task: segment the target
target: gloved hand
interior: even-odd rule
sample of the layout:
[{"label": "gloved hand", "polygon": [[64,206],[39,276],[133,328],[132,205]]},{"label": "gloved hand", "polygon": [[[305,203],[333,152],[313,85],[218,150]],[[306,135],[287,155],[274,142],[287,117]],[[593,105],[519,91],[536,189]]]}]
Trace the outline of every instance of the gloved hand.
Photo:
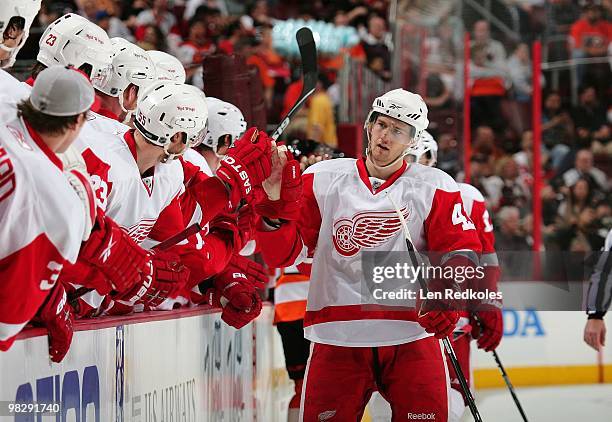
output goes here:
[{"label": "gloved hand", "polygon": [[470,322],[472,326],[472,337],[477,339],[478,348],[483,349],[488,352],[495,350],[501,341],[503,334],[503,316],[500,308],[492,308],[489,310],[483,310],[475,312],[476,319],[472,314]]},{"label": "gloved hand", "polygon": [[233,272],[238,272],[246,275],[247,281],[253,285],[256,289],[263,290],[265,289],[268,283],[268,275],[264,267],[260,264],[252,260],[238,254],[234,254],[230,260],[226,271],[230,270]]},{"label": "gloved hand", "polygon": [[255,205],[255,211],[260,215],[272,219],[280,219],[288,221],[294,221],[299,218],[302,192],[302,181],[299,163],[293,158],[287,161],[283,168],[280,190],[280,198],[277,200],[272,200],[266,195],[260,195],[260,197]]},{"label": "gloved hand", "polygon": [[189,278],[189,269],[180,263],[180,259],[178,255],[169,252],[155,251],[149,251],[149,257],[148,272],[144,274],[140,282],[136,284],[129,289],[114,296],[113,299],[125,305],[132,305],[136,303],[141,303],[148,307],[155,307],[161,304],[165,299],[177,297],[184,287]]},{"label": "gloved hand", "polygon": [[73,311],[68,302],[65,290],[61,283],[57,282],[50,292],[48,296],[38,312],[33,322],[38,323],[47,328],[49,340],[49,354],[52,361],[57,363],[61,362],[67,353],[72,342],[74,318]]},{"label": "gloved hand", "polygon": [[147,252],[134,242],[125,231],[120,228],[111,218],[103,214],[99,213],[96,219],[96,223],[89,239],[82,246],[78,257],[99,269],[111,284],[113,290],[121,292],[129,289],[142,279],[142,274],[150,271],[148,267],[149,259]]},{"label": "gloved hand", "polygon": [[262,307],[262,301],[255,288],[245,275],[235,271],[227,270],[216,276],[213,282],[215,287],[207,290],[205,294],[209,305],[222,308],[222,320],[234,328],[240,329],[254,319],[260,314]]},{"label": "gloved hand", "polygon": [[442,293],[442,298],[434,298],[421,299],[423,292],[417,296],[417,305],[418,315],[417,319],[419,323],[428,333],[432,333],[437,338],[441,339],[450,335],[454,330],[459,317],[460,302],[453,299],[447,299],[445,295],[445,289],[451,289],[455,291],[459,291],[458,287],[453,280],[441,279],[433,279],[428,282],[428,290],[430,294],[438,293]]},{"label": "gloved hand", "polygon": [[230,148],[225,156],[221,161],[219,169],[217,171],[216,176],[228,185],[230,189],[230,202],[234,207],[243,199],[248,200],[252,194],[254,186],[259,186],[271,174],[272,158],[272,139],[264,132],[254,127],[245,132],[245,133],[235,144],[233,148]]}]

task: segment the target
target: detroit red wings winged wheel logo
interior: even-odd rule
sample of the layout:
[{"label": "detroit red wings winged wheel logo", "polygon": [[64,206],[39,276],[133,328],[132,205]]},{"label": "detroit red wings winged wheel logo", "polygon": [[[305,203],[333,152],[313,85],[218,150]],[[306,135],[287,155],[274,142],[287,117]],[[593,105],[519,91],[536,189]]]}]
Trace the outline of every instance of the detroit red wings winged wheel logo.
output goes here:
[{"label": "detroit red wings winged wheel logo", "polygon": [[[335,248],[341,255],[349,257],[354,255],[362,248],[375,248],[385,243],[402,229],[401,222],[397,214],[393,209],[389,211],[372,211],[357,213],[351,219],[345,218],[341,219],[334,223],[333,232],[333,240]],[[406,220],[410,213],[407,207],[401,209],[402,214]]]}]

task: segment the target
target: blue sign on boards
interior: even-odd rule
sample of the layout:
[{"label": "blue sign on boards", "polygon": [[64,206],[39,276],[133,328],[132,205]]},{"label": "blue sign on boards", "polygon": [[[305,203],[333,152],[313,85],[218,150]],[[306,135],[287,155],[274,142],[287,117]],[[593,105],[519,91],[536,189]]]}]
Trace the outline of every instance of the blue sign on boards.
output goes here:
[{"label": "blue sign on boards", "polygon": [[[89,366],[84,368],[81,380],[78,370],[68,371],[63,375],[54,375],[38,379],[33,383],[23,383],[16,390],[15,403],[61,403],[61,411],[56,414],[56,422],[65,422],[68,413],[76,415],[76,422],[100,422],[100,386],[98,370],[96,366]],[[42,422],[42,414],[36,415],[32,414],[16,414],[14,422]],[[94,418],[87,418],[87,410],[93,406]],[[32,384],[36,386],[34,395]],[[49,416],[45,416],[45,420],[49,420]]]},{"label": "blue sign on boards", "polygon": [[504,336],[529,337],[535,337],[544,336],[545,332],[541,321],[538,315],[538,311],[534,309],[529,309],[522,311],[518,311],[511,309],[503,309]]}]

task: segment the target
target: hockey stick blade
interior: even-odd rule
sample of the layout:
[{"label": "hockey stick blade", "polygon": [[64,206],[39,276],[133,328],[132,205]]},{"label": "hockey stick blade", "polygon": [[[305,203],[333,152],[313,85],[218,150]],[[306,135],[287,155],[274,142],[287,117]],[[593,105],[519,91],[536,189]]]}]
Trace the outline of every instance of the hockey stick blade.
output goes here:
[{"label": "hockey stick blade", "polygon": [[300,96],[296,102],[271,135],[272,139],[276,141],[284,131],[290,123],[292,118],[305,102],[308,97],[313,94],[316,87],[318,77],[317,62],[317,55],[315,42],[311,30],[305,27],[297,31],[296,36],[300,52],[302,66],[303,86]]}]

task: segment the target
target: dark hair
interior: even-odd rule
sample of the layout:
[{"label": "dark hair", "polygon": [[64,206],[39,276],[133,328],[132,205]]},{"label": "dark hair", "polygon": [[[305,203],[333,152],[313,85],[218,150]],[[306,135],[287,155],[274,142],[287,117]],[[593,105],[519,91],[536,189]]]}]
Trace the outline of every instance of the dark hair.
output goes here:
[{"label": "dark hair", "polygon": [[[31,71],[31,75],[34,80],[41,72],[48,67],[42,63],[38,61],[33,65]],[[77,69],[81,71],[90,79],[93,70],[93,66],[88,63],[84,63]],[[66,67],[72,67],[71,65]]]},{"label": "dark hair", "polygon": [[71,116],[52,116],[36,110],[32,105],[29,99],[25,99],[19,103],[17,107],[18,111],[18,116],[23,118],[38,133],[50,135],[61,135],[73,125],[77,124],[79,116],[84,113]]}]

